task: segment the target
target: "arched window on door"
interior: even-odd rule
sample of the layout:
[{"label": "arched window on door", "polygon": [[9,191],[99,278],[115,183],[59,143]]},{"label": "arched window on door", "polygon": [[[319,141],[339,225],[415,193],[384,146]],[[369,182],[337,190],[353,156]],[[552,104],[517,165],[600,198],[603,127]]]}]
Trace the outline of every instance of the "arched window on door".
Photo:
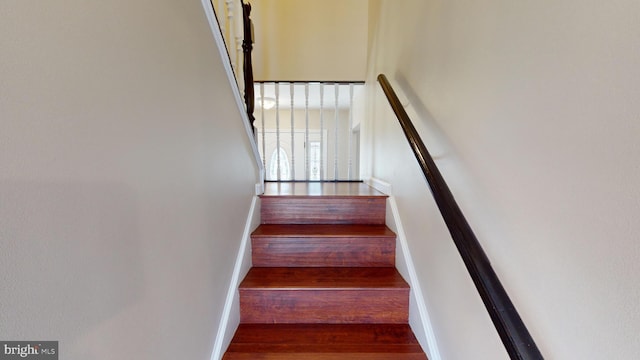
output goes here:
[{"label": "arched window on door", "polygon": [[290,180],[290,168],[288,156],[285,150],[281,147],[280,147],[272,152],[269,170],[270,180],[278,180],[278,170],[280,173],[279,180]]}]

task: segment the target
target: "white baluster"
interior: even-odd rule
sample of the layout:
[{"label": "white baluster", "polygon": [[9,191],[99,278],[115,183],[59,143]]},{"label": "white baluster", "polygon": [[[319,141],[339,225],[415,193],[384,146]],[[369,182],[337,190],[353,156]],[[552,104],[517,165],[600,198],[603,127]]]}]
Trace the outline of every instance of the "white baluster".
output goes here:
[{"label": "white baluster", "polygon": [[[234,43],[235,45],[235,32],[234,15],[235,11],[234,6],[234,0],[225,0],[226,6],[226,10],[227,20],[225,26],[225,40],[227,47],[228,52],[230,57],[232,66],[236,66],[236,53]],[[237,74],[238,69],[234,68]]]},{"label": "white baluster", "polygon": [[339,133],[338,129],[339,129],[338,125],[339,119],[339,84],[335,82],[334,86],[335,104],[335,109],[334,140],[335,142],[334,147],[334,180],[338,180],[339,176],[338,169],[338,142],[339,138],[338,133]]},{"label": "white baluster", "polygon": [[352,142],[353,114],[353,103],[354,89],[354,85],[352,82],[349,86],[349,117],[348,140],[348,180],[352,180],[352,146],[353,146]]},{"label": "white baluster", "polygon": [[280,181],[281,179],[281,174],[280,161],[281,163],[280,154],[280,136],[279,117],[280,113],[279,112],[279,95],[280,97],[279,90],[280,84],[276,82],[275,85],[275,94],[276,102],[275,106],[276,114],[276,146],[277,168],[276,166],[277,172],[277,180]]},{"label": "white baluster", "polygon": [[305,83],[305,166],[306,180],[310,180],[310,174],[309,159],[310,154],[309,131],[309,83]]},{"label": "white baluster", "polygon": [[291,180],[295,180],[295,158],[294,135],[295,124],[294,117],[294,84],[292,81],[290,84],[290,107],[291,129],[291,165],[290,169],[291,173]]},{"label": "white baluster", "polygon": [[320,82],[320,152],[319,150],[320,156],[320,180],[324,180],[324,150],[323,152],[324,146],[324,118],[323,114],[324,104],[324,84]]},{"label": "white baluster", "polygon": [[226,19],[225,0],[217,0],[214,4],[215,11],[217,20],[218,20],[219,25],[220,29],[224,37],[226,26]]},{"label": "white baluster", "polygon": [[234,15],[234,28],[235,38],[233,42],[235,46],[236,60],[236,71],[237,81],[243,91],[244,81],[244,75],[243,66],[244,56],[243,52],[242,45],[244,38],[244,24],[242,3],[241,0],[236,0],[235,8],[240,9]]},{"label": "white baluster", "polygon": [[264,101],[265,95],[264,88],[264,84],[262,81],[260,84],[260,96],[259,98],[261,102],[260,104],[261,110],[261,129],[262,143],[263,163],[266,170],[266,152],[265,129],[265,116]]}]

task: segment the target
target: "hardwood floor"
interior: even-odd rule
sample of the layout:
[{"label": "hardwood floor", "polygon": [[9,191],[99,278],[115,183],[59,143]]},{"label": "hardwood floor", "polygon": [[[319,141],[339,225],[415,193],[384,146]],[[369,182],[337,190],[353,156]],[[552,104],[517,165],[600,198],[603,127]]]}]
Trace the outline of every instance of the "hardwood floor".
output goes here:
[{"label": "hardwood floor", "polygon": [[261,224],[252,234],[252,268],[239,286],[240,302],[240,325],[223,359],[227,360],[262,359],[285,360],[293,359],[316,360],[348,359],[353,360],[427,360],[408,324],[409,286],[395,268],[395,234],[385,226],[386,196],[362,183],[267,183],[265,193],[261,198]]}]

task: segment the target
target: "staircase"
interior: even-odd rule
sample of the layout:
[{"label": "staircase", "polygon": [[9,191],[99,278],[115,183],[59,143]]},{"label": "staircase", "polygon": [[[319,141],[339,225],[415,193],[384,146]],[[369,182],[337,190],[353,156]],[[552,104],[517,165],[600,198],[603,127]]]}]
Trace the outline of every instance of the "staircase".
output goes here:
[{"label": "staircase", "polygon": [[252,233],[252,254],[253,266],[240,285],[240,325],[223,359],[227,360],[262,359],[287,360],[291,359],[318,360],[348,359],[353,360],[408,360],[427,359],[408,324],[409,287],[395,268],[395,234],[385,226],[386,196],[361,183],[268,183],[265,192],[261,197],[261,225]]}]

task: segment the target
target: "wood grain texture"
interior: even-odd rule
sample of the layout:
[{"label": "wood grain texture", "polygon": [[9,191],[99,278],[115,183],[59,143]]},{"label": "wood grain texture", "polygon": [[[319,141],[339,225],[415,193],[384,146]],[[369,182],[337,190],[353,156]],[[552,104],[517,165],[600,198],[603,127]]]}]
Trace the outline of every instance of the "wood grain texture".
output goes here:
[{"label": "wood grain texture", "polygon": [[302,360],[300,359],[309,360],[427,360],[426,354],[410,353],[406,354],[390,353],[347,353],[343,352],[337,353],[317,353],[313,352],[307,353],[267,353],[261,352],[247,353],[229,352],[223,358],[223,360]]},{"label": "wood grain texture", "polygon": [[423,360],[427,359],[408,325],[409,287],[395,268],[395,234],[385,226],[386,196],[361,183],[267,183],[265,194],[261,196],[262,224],[251,234],[253,266],[239,286],[241,323],[223,358],[227,360],[267,359],[276,360],[366,360]]},{"label": "wood grain texture", "polygon": [[386,195],[363,183],[325,182],[311,182],[307,183],[285,182],[266,182],[265,187],[264,196],[320,196],[324,197],[331,196],[381,196],[386,197]]},{"label": "wood grain texture", "polygon": [[283,237],[314,237],[318,236],[327,237],[345,237],[343,236],[364,238],[373,237],[384,237],[395,238],[396,234],[387,227],[383,225],[356,225],[352,224],[342,225],[339,224],[335,225],[311,224],[304,225],[288,224],[279,224],[277,225],[261,225],[252,232],[252,237],[272,237],[276,236]]},{"label": "wood grain texture", "polygon": [[362,224],[381,225],[385,224],[386,202],[386,197],[367,197],[363,196],[353,197],[324,197],[312,198],[308,197],[278,196],[266,197],[262,196],[261,201],[261,224]]},{"label": "wood grain texture", "polygon": [[369,323],[408,323],[409,286],[400,275],[395,268],[252,268],[240,285],[240,314],[242,323],[319,323],[342,324]]},{"label": "wood grain texture", "polygon": [[318,290],[301,288],[294,290],[248,289],[240,289],[240,323],[317,323],[338,324],[383,323],[406,324],[408,320],[408,301],[409,289],[374,289],[370,290],[328,289]]},{"label": "wood grain texture", "polygon": [[395,263],[395,239],[378,239],[336,238],[259,238],[252,240],[252,257],[253,265],[259,267],[325,267],[329,266],[340,267],[369,267],[373,266],[384,267],[393,267]]},{"label": "wood grain texture", "polygon": [[410,287],[395,268],[382,267],[360,268],[348,268],[330,267],[326,268],[264,267],[252,267],[239,286],[240,290],[250,289],[292,290],[299,289],[344,289],[377,289],[381,290],[406,289]]},{"label": "wood grain texture", "polygon": [[427,359],[408,325],[386,324],[329,325],[324,324],[241,324],[238,329],[227,352],[225,359],[378,359]]},{"label": "wood grain texture", "polygon": [[311,225],[261,225],[252,233],[252,257],[253,265],[257,267],[326,267],[330,266],[341,267],[395,267],[395,234],[384,225]]},{"label": "wood grain texture", "polygon": [[253,344],[257,343],[268,344],[296,344],[325,345],[329,343],[336,345],[352,344],[418,344],[416,339],[408,324],[367,324],[345,325],[310,324],[240,324],[232,342],[236,344]]}]

